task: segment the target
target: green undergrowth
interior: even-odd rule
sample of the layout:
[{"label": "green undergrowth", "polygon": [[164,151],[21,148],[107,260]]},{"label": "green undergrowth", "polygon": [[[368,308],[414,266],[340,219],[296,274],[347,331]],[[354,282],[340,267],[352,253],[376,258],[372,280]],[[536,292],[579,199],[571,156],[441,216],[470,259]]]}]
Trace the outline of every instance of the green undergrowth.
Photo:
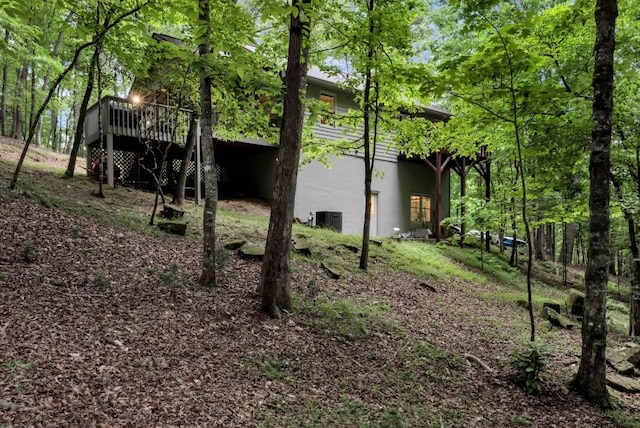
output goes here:
[{"label": "green undergrowth", "polygon": [[326,401],[304,395],[293,400],[283,397],[277,398],[272,410],[259,412],[256,418],[259,427],[288,427],[321,428],[333,426],[350,427],[400,428],[406,428],[416,426],[440,427],[469,426],[470,418],[463,410],[443,407],[434,412],[427,410],[422,402],[409,405],[405,403],[389,403],[383,409],[347,394],[342,394],[338,399]]},{"label": "green undergrowth", "polygon": [[312,301],[303,301],[299,299],[294,299],[294,306],[300,313],[309,318],[311,327],[320,334],[332,336],[341,341],[348,342],[364,339],[373,335],[391,332],[396,333],[400,332],[398,325],[390,316],[389,304],[385,302],[376,302],[362,303],[349,299],[332,299],[324,296]]}]

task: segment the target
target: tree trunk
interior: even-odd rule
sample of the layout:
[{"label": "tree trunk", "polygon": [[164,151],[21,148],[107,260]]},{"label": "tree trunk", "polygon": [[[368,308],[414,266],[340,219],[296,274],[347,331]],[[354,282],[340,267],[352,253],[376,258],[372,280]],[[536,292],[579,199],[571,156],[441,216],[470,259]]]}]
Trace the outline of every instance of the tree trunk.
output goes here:
[{"label": "tree trunk", "polygon": [[[31,85],[30,98],[29,121],[29,129],[32,126],[35,118],[35,108],[37,96],[36,81],[35,71],[35,67],[33,65],[30,67],[31,73]],[[36,140],[36,146],[39,146],[38,142]]]},{"label": "tree trunk", "polygon": [[[3,66],[2,75],[2,99],[0,103],[0,131],[2,136],[7,136],[7,103],[9,84],[8,86],[9,66],[9,61],[6,61]],[[5,35],[4,39],[5,45],[9,43],[10,35],[9,30],[5,30]]]},{"label": "tree trunk", "polygon": [[563,239],[560,253],[558,259],[558,263],[562,263],[564,265],[570,265],[572,262],[572,258],[574,250],[574,245],[576,233],[577,228],[575,223],[567,223],[565,226],[565,230],[563,234]]},{"label": "tree trunk", "polygon": [[544,231],[545,225],[541,225],[536,228],[534,233],[535,237],[535,258],[538,260],[545,260],[544,253]]},{"label": "tree trunk", "polygon": [[67,168],[65,172],[64,176],[69,178],[74,176],[77,155],[81,144],[83,140],[84,126],[87,110],[93,89],[95,76],[95,71],[97,64],[100,50],[97,45],[96,45],[89,67],[86,86],[84,96],[81,103],[79,113],[76,124],[76,128],[73,143]]},{"label": "tree trunk", "polygon": [[22,139],[23,127],[23,114],[21,108],[24,88],[26,87],[26,82],[28,74],[28,67],[24,65],[17,71],[17,79],[15,101],[13,113],[13,120],[11,138],[16,139]]},{"label": "tree trunk", "polygon": [[[201,138],[205,185],[205,199],[203,219],[203,261],[200,284],[206,287],[216,286],[215,239],[216,241],[215,224],[217,205],[217,182],[215,172],[215,161],[212,132],[213,122],[212,99],[211,91],[212,79],[210,75],[204,74],[200,78]],[[199,46],[199,54],[201,59],[210,53],[210,41],[211,31],[210,8],[209,0],[199,0],[199,19],[206,23],[206,30],[203,36],[203,41]]]},{"label": "tree trunk", "polygon": [[51,145],[51,149],[54,151],[58,151],[58,147],[56,137],[57,137],[58,119],[57,110],[53,109],[52,108],[50,117],[51,123],[50,137]]},{"label": "tree trunk", "polygon": [[[52,59],[56,57],[60,47],[62,39],[64,32],[59,32],[51,54]],[[42,140],[42,133],[43,121],[41,116],[38,121],[38,125],[36,133],[36,146],[41,146]],[[47,89],[51,75],[51,67],[47,67],[47,70],[41,86],[43,92]],[[52,149],[56,144],[55,135],[55,131],[50,133],[50,137],[52,134],[54,137],[51,141]],[[52,131],[53,129],[53,118],[55,113],[57,120],[57,112],[52,112],[51,119],[52,117]],[[58,97],[60,94],[58,90]],[[53,150],[55,151],[55,147]]]},{"label": "tree trunk", "polygon": [[[197,134],[196,130],[198,122],[198,118],[194,112],[191,117],[187,137],[184,153],[177,179],[175,190],[173,194],[172,204],[179,206],[183,204],[184,199],[186,182],[189,164],[190,164],[194,149],[197,142]],[[200,183],[196,183],[196,187],[200,185]]]},{"label": "tree trunk", "polygon": [[595,9],[596,37],[594,52],[595,62],[593,80],[594,97],[592,118],[593,125],[590,161],[590,191],[589,204],[590,212],[588,261],[585,277],[585,286],[586,292],[582,333],[582,351],[579,369],[572,385],[586,397],[603,408],[612,408],[605,381],[606,363],[605,356],[607,331],[606,316],[606,304],[608,276],[610,219],[609,214],[610,148],[611,142],[614,76],[615,23],[618,12],[616,0],[597,0]]},{"label": "tree trunk", "polygon": [[262,293],[262,310],[274,317],[280,317],[281,311],[290,309],[291,301],[289,292],[291,233],[293,218],[299,159],[301,150],[304,109],[303,95],[305,94],[309,52],[308,45],[305,41],[309,39],[310,21],[302,19],[302,9],[311,0],[293,0],[292,5],[299,13],[291,14],[289,35],[288,58],[285,79],[284,107],[274,189],[274,197],[271,211],[267,241],[258,290]]},{"label": "tree trunk", "polygon": [[369,17],[369,41],[365,79],[363,115],[363,134],[365,173],[364,187],[365,191],[365,206],[361,255],[359,265],[360,269],[366,270],[368,266],[369,246],[371,218],[372,176],[373,178],[374,155],[372,157],[370,115],[372,110],[371,105],[371,94],[372,74],[371,65],[375,52],[373,44],[373,38],[376,30],[373,15],[375,5],[374,0],[368,0],[367,5],[367,9]]}]

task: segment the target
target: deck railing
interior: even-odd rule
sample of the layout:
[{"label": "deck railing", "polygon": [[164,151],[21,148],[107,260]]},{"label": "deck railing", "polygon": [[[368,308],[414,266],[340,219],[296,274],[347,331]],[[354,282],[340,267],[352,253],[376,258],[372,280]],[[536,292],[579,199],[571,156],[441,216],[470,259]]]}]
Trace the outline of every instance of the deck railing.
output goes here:
[{"label": "deck railing", "polygon": [[97,103],[88,110],[85,122],[85,136],[87,145],[100,140],[98,117],[100,109],[101,110],[103,135],[111,134],[117,136],[138,138],[140,142],[154,141],[159,142],[170,142],[185,147],[190,120],[193,111],[173,106],[145,102],[135,103],[127,99],[108,96],[101,100],[101,109]]}]

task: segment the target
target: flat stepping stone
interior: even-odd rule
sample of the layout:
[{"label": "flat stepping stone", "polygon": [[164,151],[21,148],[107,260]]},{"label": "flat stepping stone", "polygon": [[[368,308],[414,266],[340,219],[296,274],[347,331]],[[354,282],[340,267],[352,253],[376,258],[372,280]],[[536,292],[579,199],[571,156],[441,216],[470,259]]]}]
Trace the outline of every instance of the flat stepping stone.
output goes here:
[{"label": "flat stepping stone", "polygon": [[177,206],[169,204],[165,204],[163,207],[163,212],[162,210],[161,214],[164,218],[171,219],[179,219],[184,217],[185,211]]},{"label": "flat stepping stone", "polygon": [[296,238],[294,248],[297,253],[303,254],[309,256],[312,254],[312,253],[309,242],[304,239],[300,238]]},{"label": "flat stepping stone", "polygon": [[321,267],[325,269],[330,275],[333,279],[339,279],[343,274],[343,272],[338,268],[334,266],[329,263],[323,261],[322,263],[321,261]]},{"label": "flat stepping stone", "polygon": [[186,236],[187,226],[187,222],[179,222],[167,221],[165,222],[158,222],[157,227],[161,230],[165,231],[165,232],[174,234],[182,236]]},{"label": "flat stepping stone", "polygon": [[247,243],[247,241],[243,239],[239,240],[236,240],[228,242],[223,245],[224,248],[230,250],[237,250]]},{"label": "flat stepping stone", "polygon": [[640,368],[640,346],[634,344],[630,344],[627,347],[613,350],[607,354],[607,359],[611,364],[615,364],[620,363],[626,361],[630,363],[635,366]]},{"label": "flat stepping stone", "polygon": [[617,363],[613,363],[609,362],[612,368],[617,371],[620,375],[627,376],[634,376],[635,372],[635,366],[631,363],[630,362],[625,360]]},{"label": "flat stepping stone", "polygon": [[265,253],[265,244],[261,242],[261,244],[248,242],[241,246],[238,251],[241,258],[250,259],[263,260]]},{"label": "flat stepping stone", "polygon": [[580,328],[580,324],[569,319],[569,318],[558,313],[549,307],[545,307],[542,314],[543,318],[548,320],[552,325],[563,328],[568,329],[575,329]]},{"label": "flat stepping stone", "polygon": [[436,288],[430,285],[423,282],[418,285],[422,288],[432,292],[436,292],[437,291]]},{"label": "flat stepping stone", "polygon": [[633,379],[615,374],[606,374],[606,383],[614,389],[624,392],[631,393],[640,393],[640,382]]},{"label": "flat stepping stone", "polygon": [[348,244],[343,244],[344,247],[353,253],[358,253],[359,249],[357,246],[355,246]]}]

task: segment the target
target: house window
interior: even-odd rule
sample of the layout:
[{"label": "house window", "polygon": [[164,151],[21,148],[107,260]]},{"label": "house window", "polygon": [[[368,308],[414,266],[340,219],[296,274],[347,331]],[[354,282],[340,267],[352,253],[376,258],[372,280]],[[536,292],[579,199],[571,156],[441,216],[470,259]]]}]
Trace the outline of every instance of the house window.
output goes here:
[{"label": "house window", "polygon": [[410,195],[410,220],[413,222],[418,222],[427,223],[431,221],[431,197],[423,195]]},{"label": "house window", "polygon": [[335,123],[332,118],[333,115],[336,111],[336,99],[335,95],[321,92],[320,95],[320,101],[327,104],[326,111],[321,114],[320,123],[326,125],[335,126]]}]

